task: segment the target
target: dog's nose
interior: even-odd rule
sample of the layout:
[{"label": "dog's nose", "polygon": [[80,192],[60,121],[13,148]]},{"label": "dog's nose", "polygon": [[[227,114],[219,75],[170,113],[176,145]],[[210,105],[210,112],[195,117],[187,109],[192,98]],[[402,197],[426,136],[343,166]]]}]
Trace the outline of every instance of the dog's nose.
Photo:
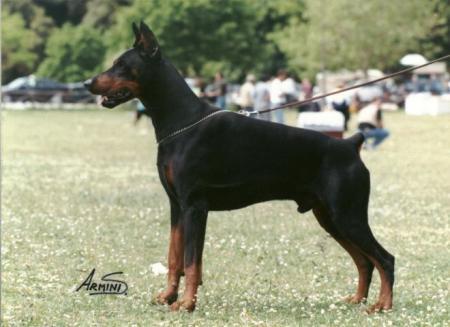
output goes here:
[{"label": "dog's nose", "polygon": [[83,83],[86,89],[90,89],[90,88],[92,84],[92,79],[89,79],[83,82]]}]

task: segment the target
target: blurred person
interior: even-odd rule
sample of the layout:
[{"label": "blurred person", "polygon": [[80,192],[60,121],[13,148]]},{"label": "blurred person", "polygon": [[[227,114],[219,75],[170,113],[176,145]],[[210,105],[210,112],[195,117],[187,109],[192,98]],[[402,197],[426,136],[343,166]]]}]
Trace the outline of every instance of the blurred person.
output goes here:
[{"label": "blurred person", "polygon": [[[277,107],[296,100],[295,94],[296,95],[295,81],[290,77],[288,75],[287,71],[283,69],[278,71],[276,79],[275,77],[270,84],[270,93],[271,103],[272,107]],[[284,123],[284,113],[282,109],[274,111],[274,117],[276,122],[280,123]]]},{"label": "blurred person", "polygon": [[205,83],[204,83],[202,78],[197,76],[194,80],[193,88],[192,89],[195,94],[200,98],[204,97],[205,95]]},{"label": "blurred person", "polygon": [[[189,77],[185,77],[184,79],[186,83],[195,94],[194,90],[195,82],[195,78]],[[180,73],[179,71],[180,75],[182,75],[181,72]]]},{"label": "blurred person", "polygon": [[217,72],[215,75],[214,81],[209,92],[206,93],[206,96],[214,99],[214,105],[221,109],[225,109],[226,107],[226,97],[227,85],[223,75],[221,72]]},{"label": "blurred person", "polygon": [[301,89],[304,99],[308,99],[312,97],[313,95],[313,86],[311,82],[306,78],[305,77],[302,81],[301,85]]},{"label": "blurred person", "polygon": [[[215,102],[216,98],[215,96],[209,97],[207,95],[207,86],[204,80],[201,76],[196,76],[192,78],[187,78],[185,79],[188,85],[196,96],[200,98],[204,98],[206,100],[210,102]],[[210,91],[211,89],[212,91],[213,86],[212,84],[208,86]],[[213,100],[215,101],[210,101]]]},{"label": "blurred person", "polygon": [[366,106],[361,109],[358,114],[358,128],[364,135],[366,139],[365,146],[366,149],[375,149],[389,136],[389,132],[383,126],[381,103],[382,103],[381,98],[378,98]]},{"label": "blurred person", "polygon": [[358,113],[361,108],[362,108],[363,104],[360,97],[356,92],[353,97],[351,99],[350,108],[349,106],[349,111],[351,114],[355,114]]},{"label": "blurred person", "polygon": [[[302,79],[301,86],[301,92],[298,100],[301,101],[307,100],[313,97],[313,86],[309,79]],[[299,112],[306,112],[304,111],[316,112],[320,111],[320,107],[318,103],[319,102],[312,102],[301,105],[298,109]]]},{"label": "blurred person", "polygon": [[250,112],[254,110],[254,96],[256,77],[252,74],[248,74],[246,78],[245,83],[240,87],[239,94],[239,103],[242,109]]},{"label": "blurred person", "polygon": [[[258,111],[262,110],[269,109],[271,105],[269,85],[270,76],[266,75],[261,76],[261,80],[256,83],[253,95],[254,110]],[[264,120],[271,121],[271,113],[269,112],[257,115],[257,118]]]},{"label": "blurred person", "polygon": [[[347,131],[348,129],[348,122],[350,118],[350,104],[351,102],[346,91],[342,93],[339,93],[328,97],[328,100],[334,110],[341,112],[344,116],[345,119],[344,124],[344,130]],[[341,83],[340,85],[339,83],[337,90],[339,90],[343,89],[345,85]]]},{"label": "blurred person", "polygon": [[432,74],[430,77],[429,86],[429,90],[431,94],[436,95],[440,95],[443,93],[444,89],[442,84],[435,74]]}]

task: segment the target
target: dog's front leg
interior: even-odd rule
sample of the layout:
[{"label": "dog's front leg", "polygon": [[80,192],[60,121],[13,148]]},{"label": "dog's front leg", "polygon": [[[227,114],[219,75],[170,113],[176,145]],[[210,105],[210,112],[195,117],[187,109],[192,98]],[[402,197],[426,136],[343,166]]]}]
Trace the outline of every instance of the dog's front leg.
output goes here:
[{"label": "dog's front leg", "polygon": [[202,265],[202,255],[204,244],[208,211],[202,207],[189,207],[183,214],[184,248],[184,262],[185,284],[185,290],[182,299],[172,304],[171,309],[175,311],[178,310],[194,311],[197,298],[197,291],[198,287],[201,283],[202,275],[201,271]]},{"label": "dog's front leg", "polygon": [[175,201],[171,201],[171,224],[170,239],[168,259],[168,265],[169,269],[168,274],[168,284],[167,289],[156,297],[156,302],[159,304],[171,304],[177,301],[180,278],[183,273],[184,259],[184,251],[183,228],[180,206]]}]

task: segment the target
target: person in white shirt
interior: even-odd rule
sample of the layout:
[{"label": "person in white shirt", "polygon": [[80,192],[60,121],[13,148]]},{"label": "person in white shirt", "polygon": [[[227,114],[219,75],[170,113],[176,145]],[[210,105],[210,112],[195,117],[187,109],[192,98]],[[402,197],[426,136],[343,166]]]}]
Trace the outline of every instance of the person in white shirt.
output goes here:
[{"label": "person in white shirt", "polygon": [[241,86],[239,93],[240,105],[243,110],[249,111],[253,111],[254,107],[254,94],[256,78],[253,74],[248,74],[250,75],[247,75],[245,83]]},{"label": "person in white shirt", "polygon": [[[366,149],[374,149],[380,145],[389,135],[389,131],[384,128],[382,120],[381,99],[382,98],[378,98],[366,106],[360,109],[358,113],[358,128],[364,135],[366,139]],[[368,143],[372,140],[372,143]]]},{"label": "person in white shirt", "polygon": [[[295,81],[289,77],[286,70],[279,70],[276,78],[271,81],[270,86],[270,95],[272,108],[291,102],[296,101],[296,93]],[[276,122],[280,123],[284,123],[284,117],[283,110],[282,109],[274,111],[274,117]]]},{"label": "person in white shirt", "polygon": [[[263,75],[261,80],[257,82],[255,86],[253,102],[254,104],[254,110],[259,111],[269,109],[271,105],[269,85],[268,80],[269,82],[269,75]],[[271,115],[270,111],[265,113],[259,114],[256,118],[264,120],[271,121]]]}]

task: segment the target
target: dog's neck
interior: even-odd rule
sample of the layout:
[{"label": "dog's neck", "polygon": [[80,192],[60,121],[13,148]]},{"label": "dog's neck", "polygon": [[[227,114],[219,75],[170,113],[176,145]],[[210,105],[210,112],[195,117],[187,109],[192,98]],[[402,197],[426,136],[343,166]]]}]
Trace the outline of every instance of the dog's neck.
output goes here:
[{"label": "dog's neck", "polygon": [[195,95],[182,77],[169,61],[163,60],[156,70],[152,70],[151,75],[151,79],[145,81],[143,90],[139,98],[149,112],[154,126],[157,140],[160,140],[171,133],[188,125],[200,119],[208,113],[208,106]]}]

